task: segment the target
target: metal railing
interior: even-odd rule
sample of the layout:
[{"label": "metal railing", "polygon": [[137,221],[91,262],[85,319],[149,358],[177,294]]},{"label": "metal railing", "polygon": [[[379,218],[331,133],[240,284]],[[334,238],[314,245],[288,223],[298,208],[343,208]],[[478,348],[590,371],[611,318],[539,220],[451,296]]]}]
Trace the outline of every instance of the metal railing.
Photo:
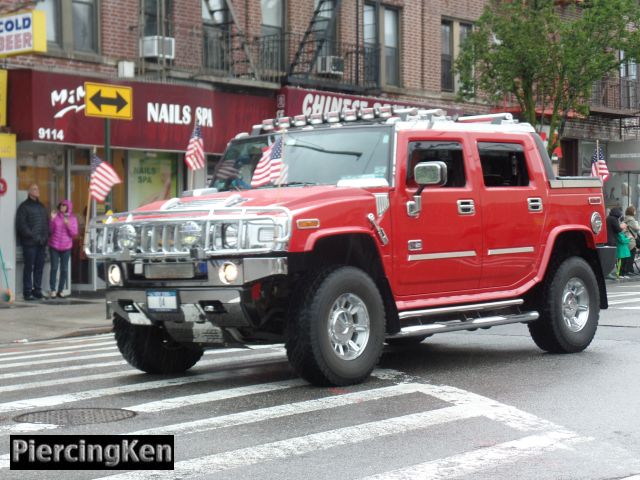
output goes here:
[{"label": "metal railing", "polygon": [[363,91],[378,89],[380,85],[380,51],[378,47],[317,39],[303,42],[304,34],[290,33],[249,37],[233,33],[223,28],[210,27],[204,30],[203,45],[203,72],[208,74],[234,78],[246,78],[275,83],[289,83],[308,86],[323,86],[346,90]]},{"label": "metal railing", "polygon": [[589,103],[591,108],[595,110],[601,108],[622,113],[627,113],[640,110],[640,81],[634,79],[624,78],[607,79],[595,82],[592,87],[592,95]]}]

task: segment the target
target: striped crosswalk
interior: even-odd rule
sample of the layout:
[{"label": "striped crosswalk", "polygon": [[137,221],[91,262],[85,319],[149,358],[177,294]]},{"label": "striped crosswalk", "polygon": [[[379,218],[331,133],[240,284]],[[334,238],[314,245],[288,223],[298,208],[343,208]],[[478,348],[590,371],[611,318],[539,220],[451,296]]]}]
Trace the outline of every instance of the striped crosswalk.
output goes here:
[{"label": "striped crosswalk", "polygon": [[633,284],[619,284],[621,285],[608,286],[608,297],[609,309],[616,310],[640,310],[640,286]]},{"label": "striped crosswalk", "polygon": [[[277,469],[270,475],[269,468],[278,462],[313,461],[326,453],[340,461],[347,462],[352,448],[374,444],[406,435],[421,435],[428,440],[432,431],[478,421],[489,422],[508,432],[508,437],[471,445],[459,451],[402,465],[378,466],[375,472],[343,474],[340,478],[393,479],[440,479],[462,477],[554,451],[571,452],[578,444],[593,440],[526,412],[483,396],[446,385],[434,385],[399,371],[380,368],[374,371],[371,380],[361,385],[337,389],[322,389],[308,385],[289,370],[283,345],[268,345],[253,349],[230,348],[209,351],[193,369],[184,375],[146,375],[131,368],[120,358],[112,334],[60,342],[43,342],[0,349],[0,434],[5,440],[0,445],[0,477],[29,478],[25,472],[9,472],[8,436],[17,433],[73,434],[86,433],[145,435],[174,434],[176,443],[175,471],[93,472],[78,478],[137,479],[158,478],[231,478],[251,478],[255,468],[261,467],[261,479],[276,478]],[[22,423],[16,416],[44,411],[101,407],[133,411],[130,419],[96,425],[59,425],[54,422]],[[335,472],[327,471],[325,478],[335,478]]]}]

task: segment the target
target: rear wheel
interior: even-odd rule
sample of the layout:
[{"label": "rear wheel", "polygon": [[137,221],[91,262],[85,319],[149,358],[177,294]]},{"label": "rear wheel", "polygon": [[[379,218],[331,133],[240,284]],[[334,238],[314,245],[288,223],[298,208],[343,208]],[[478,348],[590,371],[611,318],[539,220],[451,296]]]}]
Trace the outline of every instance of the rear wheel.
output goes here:
[{"label": "rear wheel", "polygon": [[362,270],[352,267],[332,267],[311,276],[310,281],[302,288],[302,292],[290,310],[286,350],[291,365],[301,377],[316,385],[347,385],[362,382],[373,370],[381,354],[384,340],[385,322],[384,305],[380,294],[373,280]]},{"label": "rear wheel", "polygon": [[148,373],[158,373],[163,374],[184,372],[196,364],[203,354],[203,350],[195,346],[187,346],[176,342],[163,330],[156,326],[145,326],[133,325],[117,315],[113,319],[115,337],[119,350],[126,361],[135,368]]},{"label": "rear wheel", "polygon": [[543,287],[541,299],[541,315],[539,319],[528,324],[530,333],[534,341],[541,349],[554,353],[574,353],[584,350],[591,342],[594,337],[598,324],[600,304],[599,291],[595,275],[589,264],[583,259],[579,257],[570,257],[560,263],[555,270],[549,272],[550,276]]}]

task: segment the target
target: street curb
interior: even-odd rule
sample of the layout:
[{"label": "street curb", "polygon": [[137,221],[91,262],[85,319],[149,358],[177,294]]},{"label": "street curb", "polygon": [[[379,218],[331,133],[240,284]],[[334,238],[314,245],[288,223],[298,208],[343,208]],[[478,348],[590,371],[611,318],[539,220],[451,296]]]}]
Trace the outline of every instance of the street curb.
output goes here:
[{"label": "street curb", "polygon": [[113,330],[111,325],[107,325],[102,327],[89,327],[74,331],[54,337],[49,339],[55,339],[72,338],[76,337],[98,335],[107,333],[111,333]]}]

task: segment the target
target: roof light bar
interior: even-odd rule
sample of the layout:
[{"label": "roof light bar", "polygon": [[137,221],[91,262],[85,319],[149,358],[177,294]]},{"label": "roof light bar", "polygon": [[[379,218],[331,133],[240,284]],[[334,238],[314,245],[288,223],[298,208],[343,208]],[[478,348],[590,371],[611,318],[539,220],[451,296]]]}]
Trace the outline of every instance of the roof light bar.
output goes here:
[{"label": "roof light bar", "polygon": [[358,113],[360,118],[364,120],[370,120],[374,118],[375,116],[374,108],[370,107],[366,108],[361,108]]},{"label": "roof light bar", "polygon": [[390,118],[392,115],[392,110],[391,106],[382,106],[374,109],[375,113],[376,116],[380,118]]},{"label": "roof light bar", "polygon": [[312,113],[309,117],[309,124],[313,125],[322,124],[323,122],[323,114],[321,113]]},{"label": "roof light bar", "polygon": [[279,117],[281,118],[277,119],[277,126],[284,129],[289,128],[291,125],[291,121],[290,117]]},{"label": "roof light bar", "polygon": [[295,127],[299,127],[307,125],[308,121],[306,115],[302,114],[303,115],[297,115],[293,117],[293,124]]},{"label": "roof light bar", "polygon": [[332,112],[327,112],[325,115],[325,121],[328,123],[338,123],[340,120],[340,112],[334,111],[330,111]]},{"label": "roof light bar", "polygon": [[275,123],[274,119],[264,119],[262,123],[262,130],[266,131],[270,131],[274,130]]},{"label": "roof light bar", "polygon": [[355,109],[344,109],[341,113],[341,119],[344,121],[355,121],[358,119],[357,110]]},{"label": "roof light bar", "polygon": [[463,123],[492,123],[497,121],[498,123],[503,120],[509,121],[513,121],[513,116],[511,113],[506,112],[502,113],[489,114],[459,117],[456,122]]}]

